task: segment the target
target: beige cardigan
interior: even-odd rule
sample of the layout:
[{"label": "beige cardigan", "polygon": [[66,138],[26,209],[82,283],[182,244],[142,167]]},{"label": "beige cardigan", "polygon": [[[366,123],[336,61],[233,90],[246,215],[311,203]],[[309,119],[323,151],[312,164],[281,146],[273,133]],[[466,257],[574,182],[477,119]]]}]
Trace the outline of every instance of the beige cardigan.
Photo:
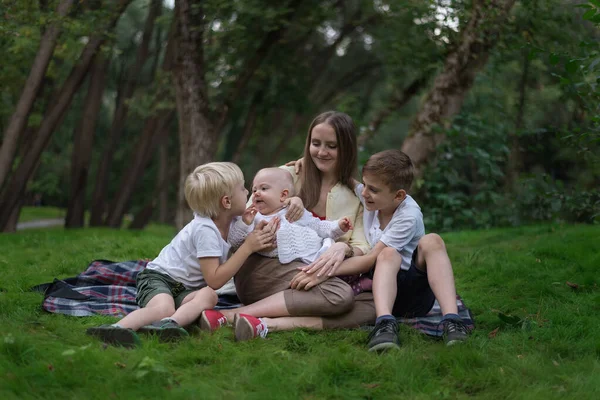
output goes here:
[{"label": "beige cardigan", "polygon": [[[337,220],[344,217],[348,217],[353,225],[354,230],[348,232],[336,241],[348,242],[352,247],[358,248],[365,254],[371,249],[365,237],[363,226],[363,206],[352,190],[346,186],[338,182],[328,193],[326,205],[326,214],[325,216],[327,220]],[[294,171],[294,167],[280,166],[284,169],[290,172],[294,180],[294,184],[299,190],[299,177]]]}]

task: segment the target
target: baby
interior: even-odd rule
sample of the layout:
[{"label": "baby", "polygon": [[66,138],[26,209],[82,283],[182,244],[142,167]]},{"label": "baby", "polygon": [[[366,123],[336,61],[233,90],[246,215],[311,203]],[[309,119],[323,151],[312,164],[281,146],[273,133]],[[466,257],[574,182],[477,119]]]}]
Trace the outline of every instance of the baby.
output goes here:
[{"label": "baby", "polygon": [[252,190],[253,194],[251,205],[237,222],[233,224],[229,233],[228,241],[234,248],[242,244],[245,238],[254,228],[254,224],[264,220],[269,221],[278,215],[281,223],[277,233],[277,247],[273,250],[266,252],[259,252],[259,254],[269,257],[278,257],[280,262],[284,264],[297,260],[309,264],[313,262],[339,238],[352,229],[352,224],[347,217],[334,221],[321,220],[305,209],[301,218],[291,224],[285,217],[284,202],[294,195],[294,187],[291,174],[286,170],[279,168],[266,168],[259,171],[254,178]]}]

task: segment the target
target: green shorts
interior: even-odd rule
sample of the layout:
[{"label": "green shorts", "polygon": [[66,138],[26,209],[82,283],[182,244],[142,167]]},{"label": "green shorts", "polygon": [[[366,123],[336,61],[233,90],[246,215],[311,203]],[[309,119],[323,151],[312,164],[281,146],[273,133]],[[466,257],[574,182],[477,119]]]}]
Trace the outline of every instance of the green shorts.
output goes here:
[{"label": "green shorts", "polygon": [[171,295],[175,302],[175,309],[179,308],[186,296],[195,291],[191,289],[187,289],[184,285],[167,275],[161,273],[150,269],[145,269],[137,275],[136,283],[137,291],[136,301],[140,307],[145,307],[152,298],[159,294],[164,293]]}]

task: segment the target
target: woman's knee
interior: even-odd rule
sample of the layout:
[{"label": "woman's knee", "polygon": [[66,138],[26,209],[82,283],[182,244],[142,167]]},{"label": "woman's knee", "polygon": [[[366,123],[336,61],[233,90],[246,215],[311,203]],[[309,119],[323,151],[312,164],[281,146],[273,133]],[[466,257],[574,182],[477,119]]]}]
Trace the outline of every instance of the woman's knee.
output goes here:
[{"label": "woman's knee", "polygon": [[354,293],[351,287],[346,283],[338,279],[334,282],[328,282],[331,284],[322,284],[321,289],[326,299],[332,307],[334,314],[339,314],[347,312],[353,308],[354,304]]}]

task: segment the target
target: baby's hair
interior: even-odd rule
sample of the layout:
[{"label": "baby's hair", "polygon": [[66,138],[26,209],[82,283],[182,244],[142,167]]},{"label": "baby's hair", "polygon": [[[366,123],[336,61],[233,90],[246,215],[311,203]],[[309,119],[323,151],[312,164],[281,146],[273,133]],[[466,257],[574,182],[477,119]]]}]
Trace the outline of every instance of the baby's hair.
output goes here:
[{"label": "baby's hair", "polygon": [[267,172],[273,174],[279,185],[281,185],[282,189],[287,189],[289,194],[288,195],[289,197],[294,196],[295,192],[293,178],[290,172],[284,169],[275,167],[268,168],[264,168],[258,171],[256,175],[262,172]]},{"label": "baby's hair", "polygon": [[217,217],[220,211],[220,204],[222,196],[232,196],[236,185],[244,181],[243,173],[236,164],[229,162],[213,162],[198,166],[186,179],[185,184],[185,197],[188,204],[191,209],[198,214],[204,217],[212,218]]},{"label": "baby's hair", "polygon": [[392,149],[383,151],[372,155],[367,161],[363,167],[362,171],[363,177],[365,174],[374,176],[382,180],[390,189],[395,191],[400,189],[408,191],[410,188],[414,178],[414,168],[410,157],[403,152],[399,150]]}]

